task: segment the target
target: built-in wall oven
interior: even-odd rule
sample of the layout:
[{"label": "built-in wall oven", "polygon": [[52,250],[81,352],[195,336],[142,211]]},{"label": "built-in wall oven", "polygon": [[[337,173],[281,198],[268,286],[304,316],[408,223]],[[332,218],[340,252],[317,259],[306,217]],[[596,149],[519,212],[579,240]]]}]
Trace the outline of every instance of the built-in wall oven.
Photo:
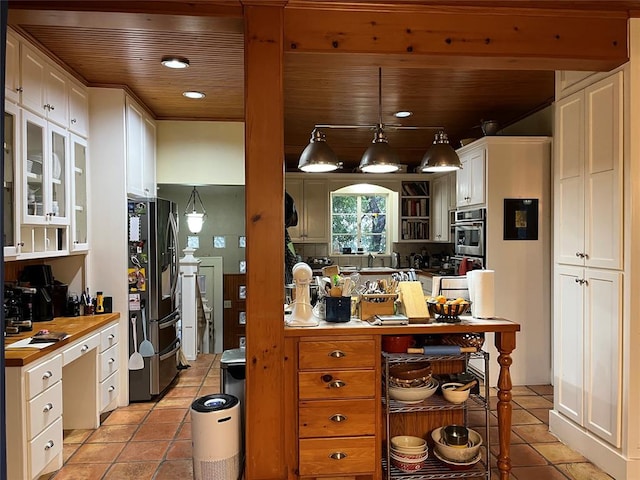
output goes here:
[{"label": "built-in wall oven", "polygon": [[455,252],[456,256],[468,256],[485,258],[485,231],[486,209],[480,207],[479,209],[459,210],[455,212],[454,232]]}]

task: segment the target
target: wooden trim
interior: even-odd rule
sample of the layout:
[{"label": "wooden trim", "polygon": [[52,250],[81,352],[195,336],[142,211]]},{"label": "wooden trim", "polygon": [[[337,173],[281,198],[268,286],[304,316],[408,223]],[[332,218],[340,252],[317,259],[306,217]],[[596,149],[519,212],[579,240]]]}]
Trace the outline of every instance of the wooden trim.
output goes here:
[{"label": "wooden trim", "polygon": [[602,70],[608,71],[628,61],[627,42],[627,15],[618,13],[611,15],[594,15],[590,13],[559,10],[501,10],[499,16],[495,10],[467,8],[449,9],[441,11],[415,5],[412,12],[395,6],[384,11],[347,8],[330,10],[326,8],[290,5],[285,10],[285,48],[287,52],[355,54],[373,57],[375,62],[389,55],[396,56],[395,62],[424,68],[434,63],[441,65],[471,65],[475,68],[495,68],[564,69],[577,66],[576,60],[580,61],[581,69]]},{"label": "wooden trim", "polygon": [[282,308],[284,301],[284,289],[281,282],[284,277],[284,160],[283,53],[282,44],[283,8],[247,6],[245,10],[245,156],[247,259],[247,293],[246,426],[246,479],[269,479],[284,478],[286,467],[284,447],[284,338]]}]

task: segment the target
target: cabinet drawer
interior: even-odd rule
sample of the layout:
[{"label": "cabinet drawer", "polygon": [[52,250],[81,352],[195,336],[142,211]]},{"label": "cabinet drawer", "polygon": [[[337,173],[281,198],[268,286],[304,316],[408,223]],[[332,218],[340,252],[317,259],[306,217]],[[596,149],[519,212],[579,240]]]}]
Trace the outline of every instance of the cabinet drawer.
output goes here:
[{"label": "cabinet drawer", "polygon": [[376,415],[376,399],[364,399],[356,402],[348,400],[313,401],[299,402],[299,438],[368,435],[375,435]]},{"label": "cabinet drawer", "polygon": [[37,474],[58,455],[62,452],[63,440],[62,418],[58,418],[57,420],[31,441],[29,443],[29,450],[28,457],[30,461],[32,477],[37,478]]},{"label": "cabinet drawer", "polygon": [[31,399],[62,379],[62,355],[57,355],[54,357],[31,369],[26,371],[27,398]]},{"label": "cabinet drawer", "polygon": [[99,354],[99,380],[102,381],[110,375],[119,369],[119,357],[118,346],[114,344],[114,346],[103,352]]},{"label": "cabinet drawer", "polygon": [[350,437],[319,439],[300,439],[299,444],[299,470],[300,476],[370,473],[375,471],[376,467],[375,454],[375,437]]},{"label": "cabinet drawer", "polygon": [[366,397],[374,397],[377,385],[374,370],[334,370],[330,371],[299,372],[298,377],[299,399],[336,399]]},{"label": "cabinet drawer", "polygon": [[119,342],[118,327],[118,323],[107,328],[100,333],[100,352],[104,352],[106,350],[110,348],[114,345]]},{"label": "cabinet drawer", "polygon": [[99,387],[100,403],[100,411],[102,412],[112,401],[116,399],[118,395],[119,377],[119,372],[116,372],[105,380],[101,382]]},{"label": "cabinet drawer", "polygon": [[63,351],[63,366],[66,365],[80,357],[84,355],[93,349],[97,348],[100,344],[100,333],[95,334],[82,340],[70,347]]},{"label": "cabinet drawer", "polygon": [[374,367],[376,360],[375,341],[371,339],[347,341],[339,339],[335,341],[321,341],[313,342],[301,341],[299,344],[299,369],[348,368]]},{"label": "cabinet drawer", "polygon": [[29,425],[29,439],[33,438],[62,415],[62,382],[57,382],[56,384],[31,400],[30,399],[28,409]]}]

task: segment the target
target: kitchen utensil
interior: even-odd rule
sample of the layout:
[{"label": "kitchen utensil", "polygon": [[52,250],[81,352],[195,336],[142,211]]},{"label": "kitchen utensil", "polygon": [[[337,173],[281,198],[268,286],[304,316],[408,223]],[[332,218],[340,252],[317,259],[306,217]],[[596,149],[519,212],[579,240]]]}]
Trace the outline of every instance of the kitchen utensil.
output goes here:
[{"label": "kitchen utensil", "polygon": [[470,353],[478,351],[475,347],[463,347],[451,345],[430,345],[417,348],[407,348],[407,353],[413,353],[429,355],[457,355],[463,353]]},{"label": "kitchen utensil", "polygon": [[[468,388],[464,390],[459,390],[457,389],[467,386],[463,384],[455,382],[450,382],[442,384],[441,390],[444,398],[449,402],[455,404],[462,404],[468,399],[470,392]],[[467,385],[471,386],[471,382]]]},{"label": "kitchen utensil", "polygon": [[455,390],[458,391],[465,391],[469,389],[474,386],[477,382],[477,380],[473,380],[463,385],[456,388]]},{"label": "kitchen utensil", "polygon": [[139,346],[139,350],[140,354],[144,357],[152,357],[155,353],[154,347],[152,343],[148,340],[147,335],[147,326],[145,308],[144,302],[141,302],[142,323],[143,331],[143,340]]},{"label": "kitchen utensil", "polygon": [[137,332],[136,328],[137,319],[137,315],[131,315],[132,330],[132,334],[134,350],[129,359],[128,366],[129,370],[140,370],[144,369],[144,360],[142,356],[138,351],[137,342]]},{"label": "kitchen utensil", "polygon": [[442,428],[441,435],[446,444],[452,446],[467,446],[469,439],[469,433],[467,428],[461,425],[447,425]]},{"label": "kitchen utensil", "polygon": [[416,281],[408,281],[410,282],[400,281],[398,287],[400,293],[399,297],[402,311],[409,319],[411,324],[411,320],[425,320],[429,318],[429,313],[424,298],[424,294],[421,283]]},{"label": "kitchen utensil", "polygon": [[430,433],[434,443],[433,451],[437,454],[439,459],[452,462],[461,463],[472,462],[471,465],[477,462],[481,454],[480,449],[483,443],[481,435],[473,429],[468,428],[468,444],[460,446],[452,446],[447,444],[444,440],[442,431],[444,427],[438,427]]}]

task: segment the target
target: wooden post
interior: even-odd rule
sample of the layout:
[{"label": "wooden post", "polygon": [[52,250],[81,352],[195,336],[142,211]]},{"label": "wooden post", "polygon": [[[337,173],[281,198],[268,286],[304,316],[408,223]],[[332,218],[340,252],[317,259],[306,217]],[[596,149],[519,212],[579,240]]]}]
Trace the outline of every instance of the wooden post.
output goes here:
[{"label": "wooden post", "polygon": [[283,320],[284,286],[284,187],[283,164],[284,160],[283,75],[283,6],[258,0],[244,2],[245,37],[245,158],[247,261],[247,323],[246,328],[247,348],[246,371],[246,480],[285,478],[284,433],[284,331]]},{"label": "wooden post", "polygon": [[512,415],[511,393],[512,383],[509,369],[512,362],[511,354],[516,345],[515,332],[496,332],[495,337],[495,345],[499,352],[498,362],[500,366],[500,371],[498,381],[498,401],[497,408],[499,443],[499,453],[497,457],[497,464],[500,476],[500,480],[509,480],[511,468],[510,449],[511,419]]}]

